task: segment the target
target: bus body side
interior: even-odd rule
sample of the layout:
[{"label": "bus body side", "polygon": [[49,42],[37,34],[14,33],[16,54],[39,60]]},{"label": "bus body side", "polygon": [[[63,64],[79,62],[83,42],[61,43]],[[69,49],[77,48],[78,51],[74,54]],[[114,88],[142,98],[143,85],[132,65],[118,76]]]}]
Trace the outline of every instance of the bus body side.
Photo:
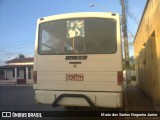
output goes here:
[{"label": "bus body side", "polygon": [[[34,67],[34,83],[33,87],[35,91],[35,98],[38,103],[47,104],[53,104],[53,102],[57,101],[55,104],[65,106],[91,106],[88,102],[84,97],[79,95],[84,95],[94,105],[98,107],[119,108],[123,107],[123,95],[122,82],[123,78],[122,71],[122,51],[121,47],[120,24],[120,19],[118,14],[106,13],[71,13],[73,14],[55,15],[57,16],[45,17],[38,20],[37,25],[36,40],[35,44]],[[98,39],[93,42],[86,42],[91,40],[90,38],[94,39],[96,37],[104,38],[98,34],[93,38],[88,34],[93,34],[97,32],[94,30],[90,33],[89,32],[90,23],[95,23],[100,24],[95,20],[89,18],[94,18],[99,20],[101,22],[100,18],[107,19],[114,19],[108,22],[112,22],[115,21],[116,26],[115,33],[116,45],[116,49],[114,53],[110,54],[106,54],[102,52],[104,54],[94,54],[92,51],[93,48],[89,45],[92,44],[96,48],[99,44]],[[68,25],[69,22],[75,22],[75,20],[79,21],[75,24],[83,23],[85,27],[83,35],[73,38],[66,38],[70,43],[63,44],[68,51],[66,53],[63,49],[63,54],[59,54],[62,52],[55,52],[60,48],[55,48],[54,50],[50,50],[49,45],[43,46],[43,42],[47,39],[49,40],[48,36],[50,37],[51,32],[47,32],[53,29],[48,27],[54,25],[55,29],[60,31],[62,35],[60,37],[58,33],[53,30],[55,43],[60,46],[60,40],[68,35],[63,35],[63,31],[67,30],[69,28]],[[80,39],[84,39],[85,37],[85,42],[83,46],[83,52],[77,53],[79,50],[75,50],[76,46],[76,39],[79,43]],[[55,20],[66,20],[65,22],[63,21],[61,22],[67,24],[66,29],[62,30],[59,30],[59,28],[56,28],[56,24],[62,21],[58,21],[54,24]],[[43,25],[42,23],[46,23],[49,24],[50,21],[53,21],[52,25]],[[101,53],[101,50],[94,50],[98,53]],[[96,26],[98,32],[101,28]],[[40,49],[45,51],[41,53]],[[40,36],[42,40],[40,44]],[[84,52],[85,50],[89,52],[87,53]],[[87,22],[91,20],[93,22]],[[107,23],[106,26],[110,26]],[[111,27],[107,29],[112,29]],[[41,34],[39,33],[41,29]],[[102,45],[106,43],[102,43]],[[41,49],[40,45],[42,45]],[[108,37],[109,36],[103,35]],[[51,52],[56,51],[53,53]]]}]

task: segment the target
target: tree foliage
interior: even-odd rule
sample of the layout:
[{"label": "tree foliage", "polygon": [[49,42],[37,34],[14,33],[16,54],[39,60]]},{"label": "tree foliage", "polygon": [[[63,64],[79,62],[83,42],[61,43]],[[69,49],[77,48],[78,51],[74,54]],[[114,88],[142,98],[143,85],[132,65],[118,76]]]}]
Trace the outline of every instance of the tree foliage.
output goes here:
[{"label": "tree foliage", "polygon": [[25,55],[23,54],[19,54],[19,58],[25,58]]},{"label": "tree foliage", "polygon": [[[135,61],[133,56],[131,56],[130,59],[130,70],[135,70]],[[125,61],[123,57],[123,70],[125,70]]]}]

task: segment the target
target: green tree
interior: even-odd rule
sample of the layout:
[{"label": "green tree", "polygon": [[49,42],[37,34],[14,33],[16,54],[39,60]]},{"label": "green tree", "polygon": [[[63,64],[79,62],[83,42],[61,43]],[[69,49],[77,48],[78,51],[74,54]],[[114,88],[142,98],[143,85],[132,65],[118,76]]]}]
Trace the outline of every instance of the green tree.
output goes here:
[{"label": "green tree", "polygon": [[[130,70],[135,70],[135,61],[133,56],[131,56],[130,59]],[[125,70],[125,61],[123,57],[123,70]]]},{"label": "green tree", "polygon": [[135,61],[133,56],[131,56],[130,59],[130,68],[131,70],[135,70]]},{"label": "green tree", "polygon": [[23,54],[19,54],[19,58],[25,58],[25,55]]}]

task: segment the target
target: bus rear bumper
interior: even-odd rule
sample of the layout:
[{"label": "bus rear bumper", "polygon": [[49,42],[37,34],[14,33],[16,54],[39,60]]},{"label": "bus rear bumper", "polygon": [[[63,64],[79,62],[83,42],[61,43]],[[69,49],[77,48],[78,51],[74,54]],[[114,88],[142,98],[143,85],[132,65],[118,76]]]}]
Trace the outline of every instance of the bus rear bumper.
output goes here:
[{"label": "bus rear bumper", "polygon": [[52,104],[54,106],[58,105],[67,106],[89,106],[96,107],[94,106],[100,107],[117,108],[122,108],[123,106],[123,92],[88,92],[64,91],[55,91],[39,90],[35,90],[35,98],[38,103],[47,104]]}]

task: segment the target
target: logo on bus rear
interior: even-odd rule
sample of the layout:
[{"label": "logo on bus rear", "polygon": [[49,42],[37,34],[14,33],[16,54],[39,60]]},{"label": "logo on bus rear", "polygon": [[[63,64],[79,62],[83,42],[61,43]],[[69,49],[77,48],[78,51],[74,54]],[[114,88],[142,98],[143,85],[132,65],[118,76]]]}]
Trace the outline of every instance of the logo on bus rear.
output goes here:
[{"label": "logo on bus rear", "polygon": [[83,74],[66,74],[66,80],[69,81],[84,81],[84,77]]}]

